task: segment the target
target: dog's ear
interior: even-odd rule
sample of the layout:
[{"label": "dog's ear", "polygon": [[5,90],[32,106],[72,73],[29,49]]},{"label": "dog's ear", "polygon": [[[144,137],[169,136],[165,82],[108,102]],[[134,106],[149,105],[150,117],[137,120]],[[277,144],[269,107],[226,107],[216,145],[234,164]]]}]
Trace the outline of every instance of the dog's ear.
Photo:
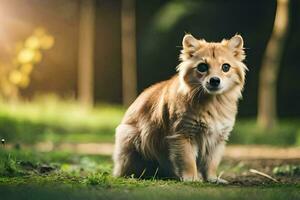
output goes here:
[{"label": "dog's ear", "polygon": [[233,53],[236,58],[240,60],[244,60],[245,58],[244,45],[243,39],[241,35],[236,35],[234,36],[230,39],[227,41],[227,46]]},{"label": "dog's ear", "polygon": [[200,45],[199,41],[190,34],[186,34],[184,37],[182,42],[183,50],[188,52],[192,52],[196,51],[196,50],[199,46]]}]

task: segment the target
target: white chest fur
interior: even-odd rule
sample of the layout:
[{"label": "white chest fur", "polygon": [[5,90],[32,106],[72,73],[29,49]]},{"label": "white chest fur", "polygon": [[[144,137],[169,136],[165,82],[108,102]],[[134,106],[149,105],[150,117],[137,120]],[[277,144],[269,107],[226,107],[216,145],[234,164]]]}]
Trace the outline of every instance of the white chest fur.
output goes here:
[{"label": "white chest fur", "polygon": [[211,120],[211,121],[207,123],[207,135],[215,138],[222,141],[223,140],[227,141],[230,133],[232,131],[234,123],[234,118],[232,119],[215,120]]}]

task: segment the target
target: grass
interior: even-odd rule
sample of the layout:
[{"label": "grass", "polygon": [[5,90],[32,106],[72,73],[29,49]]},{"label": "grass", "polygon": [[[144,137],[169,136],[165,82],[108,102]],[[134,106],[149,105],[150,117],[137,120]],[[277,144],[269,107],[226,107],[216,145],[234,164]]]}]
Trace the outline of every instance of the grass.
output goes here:
[{"label": "grass", "polygon": [[284,119],[280,120],[274,130],[268,132],[264,130],[257,126],[256,120],[252,119],[237,119],[235,126],[230,138],[229,143],[232,144],[264,144],[282,146],[300,146],[300,119]]},{"label": "grass", "polygon": [[53,187],[29,186],[7,187],[9,186],[2,187],[0,186],[1,199],[5,200],[7,199],[12,200],[21,198],[34,200],[49,199],[63,199],[88,199],[92,200],[113,199],[133,200],[140,199],[148,200],[153,199],[168,199],[173,200],[188,199],[209,199],[213,200],[218,199],[233,199],[240,200],[238,199],[250,200],[254,199],[275,200],[298,199],[300,196],[297,188],[288,186],[287,187],[259,188],[248,188],[226,187],[212,187],[214,186],[196,187],[176,185],[177,186],[148,187],[129,189],[124,188],[110,189],[104,189],[100,187]]},{"label": "grass", "polygon": [[[38,98],[31,102],[8,103],[0,102],[0,138],[4,138],[9,143],[30,144],[42,141],[50,141],[54,143],[72,142],[71,143],[96,142],[114,142],[114,131],[116,127],[120,122],[125,111],[124,107],[117,105],[113,105],[101,104],[90,110],[82,107],[73,101],[63,101],[51,96],[43,98]],[[229,144],[260,144],[281,145],[285,146],[292,145],[300,145],[300,119],[282,119],[274,130],[270,132],[266,132],[258,128],[254,119],[248,119],[238,118],[235,126],[230,138]]]},{"label": "grass", "polygon": [[49,166],[53,168],[49,171],[55,171],[57,170],[61,173],[71,174],[76,175],[99,172],[104,173],[110,173],[111,165],[112,165],[110,156],[103,156],[99,155],[95,156],[91,155],[88,156],[72,154],[67,152],[56,152],[44,153],[36,152],[28,150],[0,150],[0,175],[5,177],[8,176],[25,175],[29,175],[33,172],[41,172],[38,170],[42,167]]},{"label": "grass", "polygon": [[[258,199],[300,199],[299,191],[300,187],[299,182],[294,184],[267,184],[251,186],[232,185],[226,186],[221,186],[198,182],[192,182],[186,183],[168,180],[164,181],[155,179],[149,180],[141,180],[134,178],[115,178],[111,176],[112,162],[110,157],[98,155],[79,155],[66,152],[52,152],[44,153],[21,149],[7,150],[0,146],[0,199],[102,199],[221,199]],[[8,143],[17,144],[30,144],[42,141],[50,141],[54,143],[69,142],[79,143],[84,142],[113,142],[114,129],[120,121],[125,111],[121,106],[101,104],[90,110],[84,108],[72,101],[62,101],[54,97],[43,99],[37,99],[31,103],[22,102],[10,104],[0,102],[0,138],[4,138]],[[230,140],[229,144],[261,144],[284,145],[300,145],[300,119],[286,120],[281,120],[276,128],[268,134],[256,127],[254,119],[238,119]],[[223,162],[219,169],[232,174],[240,176],[249,170],[249,166],[242,162]],[[299,166],[291,164],[271,168],[274,175],[286,176],[291,177],[299,174]]]},{"label": "grass", "polygon": [[34,143],[40,141],[52,141],[53,143],[62,142],[112,142],[113,140],[114,129],[121,120],[124,110],[121,106],[115,105],[114,106],[102,104],[93,109],[86,109],[72,101],[62,101],[54,97],[36,99],[33,103],[26,102],[12,103],[11,104],[0,102],[0,137],[6,139],[6,141],[16,143]]},{"label": "grass", "polygon": [[[258,185],[249,187],[234,185],[225,186],[208,184],[199,182],[180,182],[170,180],[166,181],[154,179],[148,180],[143,180],[132,178],[115,178],[111,176],[112,163],[110,157],[104,156],[91,156],[57,152],[44,153],[40,153],[29,151],[9,151],[2,149],[0,152],[0,195],[1,199],[40,199],[142,199],[225,199],[257,199],[257,198],[270,200],[289,199],[299,199],[300,195],[299,191],[300,185],[296,184],[289,185],[279,184]],[[230,166],[239,174],[245,173],[240,166]],[[40,167],[48,166],[51,170],[44,172],[40,171]]]}]

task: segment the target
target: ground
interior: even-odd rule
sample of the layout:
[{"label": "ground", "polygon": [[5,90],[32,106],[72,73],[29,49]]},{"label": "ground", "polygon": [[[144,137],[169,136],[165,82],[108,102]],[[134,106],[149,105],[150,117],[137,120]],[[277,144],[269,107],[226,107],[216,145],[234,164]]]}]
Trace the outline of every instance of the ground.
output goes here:
[{"label": "ground", "polygon": [[[0,147],[0,199],[28,199],[32,200],[37,199],[137,199],[224,199],[300,199],[300,124],[298,118],[281,120],[276,128],[270,132],[264,132],[256,126],[255,120],[238,118],[235,128],[230,138],[228,147],[223,161],[219,169],[219,176],[229,181],[229,185],[220,185],[197,182],[180,182],[169,180],[157,180],[155,176],[149,180],[141,180],[137,177],[124,178],[113,178],[111,174],[112,166],[111,155],[113,148],[114,130],[124,114],[125,109],[120,106],[98,105],[92,110],[85,109],[71,101],[67,102],[47,97],[47,99],[38,99],[33,102],[0,103],[0,139],[5,139],[5,144]],[[257,144],[267,144],[273,146],[257,146]]]},{"label": "ground", "polygon": [[[1,157],[0,172],[0,191],[1,199],[83,199],[159,199],[185,199],[204,198],[217,199],[226,197],[232,199],[252,199],[258,196],[263,199],[300,199],[300,159],[268,158],[254,159],[248,156],[241,156],[244,158],[236,158],[230,154],[226,155],[220,167],[219,172],[223,178],[229,180],[229,185],[219,185],[196,182],[181,182],[169,180],[158,180],[154,177],[150,180],[142,180],[133,177],[128,179],[118,178],[113,178],[111,175],[112,164],[111,157],[106,155],[92,155],[56,152],[39,153],[28,150],[6,150],[2,148],[0,152]],[[267,174],[275,178],[278,182],[272,180],[263,176],[249,172],[250,168]]]}]

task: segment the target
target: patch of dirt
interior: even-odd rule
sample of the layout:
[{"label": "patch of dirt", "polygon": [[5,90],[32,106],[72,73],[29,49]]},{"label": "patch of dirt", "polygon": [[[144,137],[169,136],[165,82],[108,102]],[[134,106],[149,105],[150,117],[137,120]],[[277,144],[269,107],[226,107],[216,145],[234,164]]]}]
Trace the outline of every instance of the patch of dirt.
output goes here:
[{"label": "patch of dirt", "polygon": [[[236,159],[229,157],[225,157],[221,164],[221,168],[223,168],[224,175],[221,177],[227,180],[234,185],[253,186],[257,185],[284,184],[300,184],[300,175],[276,175],[272,172],[275,167],[288,165],[293,166],[300,166],[300,159]],[[274,182],[274,181],[261,175],[250,172],[250,169],[254,169],[258,171],[268,175],[277,180],[279,182]]]}]

